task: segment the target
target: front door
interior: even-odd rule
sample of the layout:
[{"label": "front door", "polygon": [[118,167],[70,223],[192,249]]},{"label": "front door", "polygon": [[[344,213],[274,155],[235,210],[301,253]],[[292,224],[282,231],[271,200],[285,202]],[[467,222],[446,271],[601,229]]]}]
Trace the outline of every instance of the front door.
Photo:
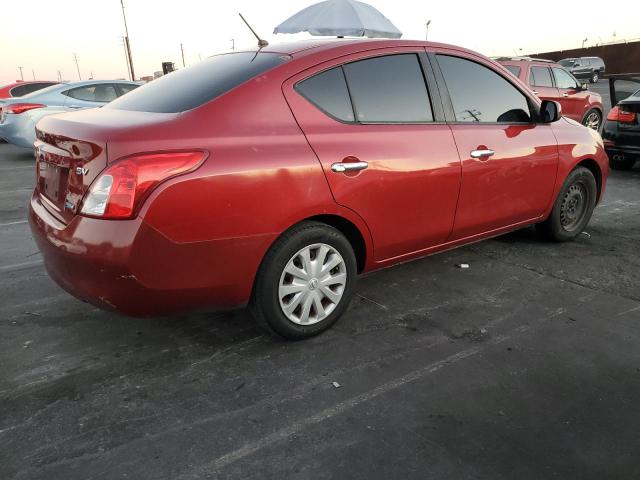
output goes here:
[{"label": "front door", "polygon": [[354,211],[364,219],[372,234],[376,261],[383,261],[443,243],[451,233],[459,190],[461,167],[451,130],[444,121],[436,122],[438,115],[442,116],[442,108],[433,108],[425,79],[427,64],[425,53],[408,48],[394,48],[356,54],[320,65],[287,81],[284,86],[285,95],[299,124],[320,161],[336,202]]},{"label": "front door", "polygon": [[534,92],[540,99],[556,101],[560,101],[560,95],[558,90],[553,81],[550,68],[545,66],[531,66],[529,73],[529,77],[528,82]]},{"label": "front door", "polygon": [[558,159],[557,144],[550,125],[535,123],[532,119],[531,100],[509,80],[496,71],[480,57],[464,56],[443,49],[435,56],[450,98],[449,107],[450,123],[462,163],[462,184],[451,241],[491,232],[501,228],[538,219],[550,203],[555,182]]},{"label": "front door", "polygon": [[587,102],[588,91],[582,89],[580,83],[570,74],[562,68],[553,67],[552,70],[560,95],[560,102],[562,106],[562,114],[576,121],[581,122],[585,112],[585,106]]}]

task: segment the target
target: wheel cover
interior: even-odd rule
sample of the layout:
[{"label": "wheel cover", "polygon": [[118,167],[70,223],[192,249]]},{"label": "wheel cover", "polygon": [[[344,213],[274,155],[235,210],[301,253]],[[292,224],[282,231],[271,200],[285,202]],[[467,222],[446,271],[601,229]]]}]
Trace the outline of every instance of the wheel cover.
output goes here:
[{"label": "wheel cover", "polygon": [[299,325],[311,325],[322,321],[334,311],[342,298],[345,290],[347,278],[347,269],[343,258],[335,248],[323,243],[317,243],[303,248],[293,255],[286,265],[281,275],[278,290],[278,299],[283,313],[292,322]]},{"label": "wheel cover", "polygon": [[591,112],[586,118],[584,122],[584,125],[592,129],[597,130],[598,130],[600,125],[601,121],[600,115],[596,112]]},{"label": "wheel cover", "polygon": [[577,181],[569,187],[563,199],[560,210],[560,222],[564,230],[569,232],[574,231],[578,228],[587,212],[589,201],[589,192],[585,185],[581,181]]}]

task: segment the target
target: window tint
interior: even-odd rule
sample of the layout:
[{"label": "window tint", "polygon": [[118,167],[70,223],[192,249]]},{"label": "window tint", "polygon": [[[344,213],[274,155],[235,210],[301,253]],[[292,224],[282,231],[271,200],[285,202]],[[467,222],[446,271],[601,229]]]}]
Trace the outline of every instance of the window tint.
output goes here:
[{"label": "window tint", "polygon": [[145,85],[111,103],[107,108],[153,112],[173,113],[192,109],[205,103],[243,83],[288,60],[290,57],[281,54],[261,52],[240,52],[214,56],[186,68],[172,72]]},{"label": "window tint", "polygon": [[519,77],[519,76],[521,72],[521,67],[512,65],[505,65],[505,69],[506,67],[514,76]]},{"label": "window tint", "polygon": [[92,102],[109,102],[115,99],[118,95],[114,85],[110,84],[97,84],[81,87],[80,87],[62,92],[63,94],[75,99]]},{"label": "window tint", "polygon": [[358,121],[366,123],[392,123],[431,122],[433,118],[424,78],[417,54],[398,54],[357,61],[343,66]]},{"label": "window tint", "polygon": [[345,121],[354,121],[354,115],[349,94],[342,69],[341,67],[337,67],[318,74],[299,83],[294,88],[308,100],[327,114],[338,119]]},{"label": "window tint", "polygon": [[123,95],[139,87],[141,85],[119,83],[118,86],[120,91],[120,95]]},{"label": "window tint", "polygon": [[556,83],[556,87],[563,89],[576,89],[578,85],[577,82],[573,76],[563,69],[555,67],[552,68]]},{"label": "window tint", "polygon": [[41,82],[37,83],[33,83],[20,85],[13,88],[10,92],[10,96],[15,97],[20,97],[34,92],[50,86],[57,84],[54,82]]},{"label": "window tint", "polygon": [[504,78],[492,70],[477,63],[457,57],[438,55],[438,61],[446,82],[454,109],[456,120],[462,122],[493,122],[506,123],[527,122],[531,121],[527,99],[520,91]]},{"label": "window tint", "polygon": [[541,87],[553,87],[553,84],[551,74],[549,68],[545,67],[538,67],[532,66],[530,72],[530,77],[529,81],[530,85]]}]

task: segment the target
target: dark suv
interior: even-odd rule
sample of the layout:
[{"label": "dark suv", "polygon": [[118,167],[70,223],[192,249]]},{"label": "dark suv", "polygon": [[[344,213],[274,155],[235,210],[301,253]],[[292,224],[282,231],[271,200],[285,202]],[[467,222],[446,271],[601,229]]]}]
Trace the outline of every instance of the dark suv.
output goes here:
[{"label": "dark suv", "polygon": [[560,60],[558,63],[570,71],[577,79],[587,79],[592,83],[596,83],[605,70],[605,63],[600,57],[581,57],[579,58],[568,58]]}]

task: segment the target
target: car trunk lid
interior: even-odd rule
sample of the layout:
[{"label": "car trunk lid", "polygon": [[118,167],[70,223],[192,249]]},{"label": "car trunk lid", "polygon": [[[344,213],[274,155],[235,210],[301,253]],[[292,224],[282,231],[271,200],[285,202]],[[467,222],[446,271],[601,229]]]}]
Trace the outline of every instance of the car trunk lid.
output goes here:
[{"label": "car trunk lid", "polygon": [[[80,211],[82,200],[92,183],[110,162],[128,153],[135,153],[141,141],[158,138],[158,145],[170,138],[167,129],[171,119],[175,118],[175,114],[147,114],[139,112],[127,112],[115,110],[92,109],[59,115],[54,115],[43,118],[36,126],[37,140],[34,145],[36,158],[36,190],[46,209],[60,221],[66,224]],[[107,146],[108,141],[117,145],[115,158],[109,158]]]}]

